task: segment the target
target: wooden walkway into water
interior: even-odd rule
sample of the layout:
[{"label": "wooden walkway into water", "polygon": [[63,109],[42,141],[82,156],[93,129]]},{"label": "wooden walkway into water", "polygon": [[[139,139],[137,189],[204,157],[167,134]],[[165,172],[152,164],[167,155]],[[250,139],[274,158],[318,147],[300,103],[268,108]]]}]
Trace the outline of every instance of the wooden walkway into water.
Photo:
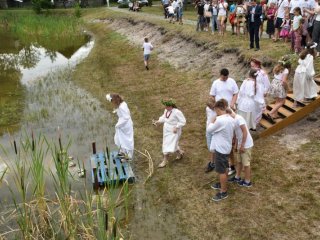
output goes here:
[{"label": "wooden walkway into water", "polygon": [[[320,106],[320,75],[315,76],[315,80],[318,86],[318,95],[315,100],[308,103],[303,103],[301,102],[299,107],[294,108],[293,105],[294,100],[292,92],[288,94],[284,105],[278,111],[281,118],[272,120],[264,112],[260,125],[265,129],[258,135],[261,137],[265,137],[271,135],[284,128],[291,124],[295,123],[303,118]],[[267,107],[267,112],[273,109],[274,104],[269,104]]]}]

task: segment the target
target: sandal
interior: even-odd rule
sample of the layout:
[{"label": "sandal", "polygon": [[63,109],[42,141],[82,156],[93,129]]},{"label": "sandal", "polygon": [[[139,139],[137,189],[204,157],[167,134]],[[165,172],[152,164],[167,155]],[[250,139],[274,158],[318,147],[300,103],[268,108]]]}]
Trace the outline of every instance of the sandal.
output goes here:
[{"label": "sandal", "polygon": [[178,157],[177,155],[176,160],[181,160],[182,159],[184,155],[184,151],[180,151]]},{"label": "sandal", "polygon": [[274,118],[268,113],[266,114],[269,119],[269,121],[270,119],[272,123],[275,123]]}]

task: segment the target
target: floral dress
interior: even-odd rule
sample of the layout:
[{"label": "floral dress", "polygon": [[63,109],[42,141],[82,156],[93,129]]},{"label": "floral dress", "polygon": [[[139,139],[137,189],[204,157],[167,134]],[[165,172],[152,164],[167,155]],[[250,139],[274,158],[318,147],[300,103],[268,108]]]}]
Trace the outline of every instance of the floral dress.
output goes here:
[{"label": "floral dress", "polygon": [[283,84],[283,79],[288,75],[289,71],[286,67],[283,71],[278,74],[274,74],[274,78],[269,88],[268,93],[270,95],[274,98],[286,98],[287,94],[287,90]]}]

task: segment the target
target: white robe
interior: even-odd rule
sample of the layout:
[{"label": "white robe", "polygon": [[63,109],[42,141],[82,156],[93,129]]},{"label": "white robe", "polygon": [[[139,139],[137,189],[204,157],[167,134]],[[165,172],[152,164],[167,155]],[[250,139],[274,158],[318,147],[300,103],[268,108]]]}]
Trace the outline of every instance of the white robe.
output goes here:
[{"label": "white robe", "polygon": [[[173,153],[180,149],[178,143],[179,145],[179,141],[182,131],[182,127],[186,125],[186,120],[183,114],[179,109],[175,108],[173,108],[171,113],[171,115],[169,111],[165,110],[163,115],[158,119],[158,122],[163,123],[164,123],[163,130],[163,140],[162,151],[164,154]],[[175,126],[177,129],[177,133],[173,133],[173,129]]]},{"label": "white robe", "polygon": [[313,79],[313,77],[315,74],[314,66],[313,61],[313,56],[309,54],[308,54],[304,60],[300,59],[298,61],[299,64],[296,69],[295,72],[293,84],[293,91],[294,99],[298,101],[300,101],[304,99],[305,98],[313,98],[317,96],[317,92],[318,88],[317,85]]},{"label": "white robe", "polygon": [[129,158],[133,158],[134,142],[134,138],[133,123],[131,118],[130,111],[126,103],[122,102],[116,110],[116,112],[118,116],[118,121],[116,125],[115,126],[115,132],[114,141],[117,146],[123,151],[128,154]]},{"label": "white robe", "polygon": [[270,86],[270,83],[268,75],[262,70],[260,68],[258,71],[258,74],[256,78],[257,89],[256,94],[254,98],[255,102],[255,112],[254,110],[255,122],[258,123],[259,123],[262,117],[262,115],[266,108],[265,99],[265,97],[264,97],[267,93]]},{"label": "white robe", "polygon": [[244,80],[240,88],[237,101],[238,107],[237,105],[238,110],[238,114],[242,116],[246,121],[247,125],[249,129],[256,129],[255,113],[256,109],[256,103],[254,99],[256,92],[257,85],[255,84],[254,80],[250,80],[246,79],[247,80]]}]

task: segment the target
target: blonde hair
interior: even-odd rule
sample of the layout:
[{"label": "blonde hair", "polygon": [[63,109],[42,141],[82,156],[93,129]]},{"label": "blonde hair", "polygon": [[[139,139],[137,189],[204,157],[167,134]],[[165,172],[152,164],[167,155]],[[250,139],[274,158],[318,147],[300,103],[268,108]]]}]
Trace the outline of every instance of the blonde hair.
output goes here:
[{"label": "blonde hair", "polygon": [[206,104],[210,109],[214,110],[214,108],[216,101],[211,97],[210,97],[207,102]]}]

